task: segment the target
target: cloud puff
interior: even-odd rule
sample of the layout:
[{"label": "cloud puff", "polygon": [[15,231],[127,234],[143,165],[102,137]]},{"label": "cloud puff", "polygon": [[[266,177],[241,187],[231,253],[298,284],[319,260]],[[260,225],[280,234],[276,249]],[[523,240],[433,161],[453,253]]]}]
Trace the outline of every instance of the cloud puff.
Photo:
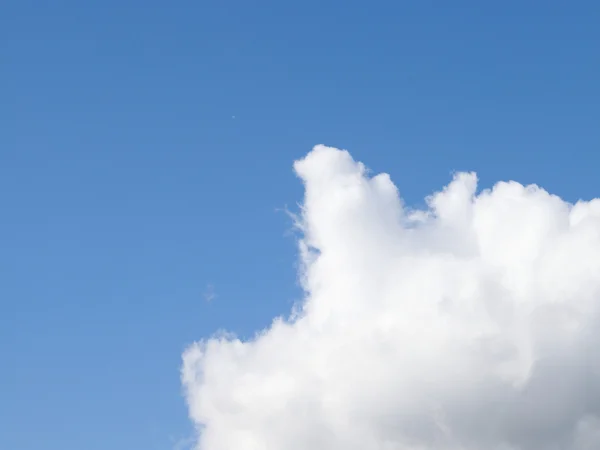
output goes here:
[{"label": "cloud puff", "polygon": [[305,197],[299,221],[304,301],[286,318],[279,318],[248,342],[224,334],[193,344],[183,355],[182,378],[191,418],[199,429],[198,448],[204,450],[588,450],[600,448],[600,322],[600,199],[572,205],[538,187],[509,182],[497,183],[493,189],[477,193],[477,179],[474,173],[459,173],[446,188],[428,198],[428,210],[416,211],[406,208],[388,174],[369,177],[363,165],[354,161],[348,152],[319,145],[293,167],[305,186]]}]

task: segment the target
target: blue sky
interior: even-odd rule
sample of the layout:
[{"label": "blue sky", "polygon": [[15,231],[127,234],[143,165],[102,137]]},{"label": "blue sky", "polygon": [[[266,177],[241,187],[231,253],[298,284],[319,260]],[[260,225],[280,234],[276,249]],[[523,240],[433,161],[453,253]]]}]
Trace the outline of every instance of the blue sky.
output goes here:
[{"label": "blue sky", "polygon": [[[449,2],[345,1],[264,2],[54,1],[7,0],[0,15],[0,213],[0,449],[168,449],[191,432],[178,378],[181,353],[188,343],[224,328],[246,336],[267,325],[275,314],[285,313],[301,294],[296,284],[296,251],[289,218],[281,210],[300,201],[303,188],[292,172],[292,162],[320,143],[348,149],[375,172],[388,171],[409,203],[421,205],[423,197],[447,183],[455,170],[476,170],[484,187],[503,179],[537,183],[570,201],[598,196],[600,73],[600,6],[595,2]],[[206,303],[204,295],[211,284],[217,297]]]}]

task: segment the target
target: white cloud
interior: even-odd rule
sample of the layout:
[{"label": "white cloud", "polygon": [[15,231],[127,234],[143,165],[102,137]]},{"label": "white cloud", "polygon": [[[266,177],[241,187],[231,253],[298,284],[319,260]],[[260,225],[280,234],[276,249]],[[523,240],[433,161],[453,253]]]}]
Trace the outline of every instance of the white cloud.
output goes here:
[{"label": "white cloud", "polygon": [[600,448],[600,368],[598,307],[600,303],[600,199],[571,205],[537,187],[508,182],[477,194],[475,174],[459,173],[447,187],[428,199],[429,211],[408,211],[387,174],[369,178],[363,165],[354,161],[347,152],[319,145],[294,167],[307,189],[300,220],[305,301],[290,319],[278,318],[251,341],[243,342],[232,336],[217,336],[191,346],[183,355],[182,377],[191,417],[199,430],[199,450],[588,450]]}]

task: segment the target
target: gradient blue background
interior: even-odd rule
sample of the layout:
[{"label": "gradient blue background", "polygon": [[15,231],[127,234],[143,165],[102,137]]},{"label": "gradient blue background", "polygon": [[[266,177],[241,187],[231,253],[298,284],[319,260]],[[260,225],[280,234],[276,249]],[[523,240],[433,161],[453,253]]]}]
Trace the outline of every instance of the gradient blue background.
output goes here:
[{"label": "gradient blue background", "polygon": [[[289,218],[280,210],[301,200],[302,188],[292,171],[292,162],[320,143],[346,148],[375,171],[388,171],[410,204],[421,204],[423,197],[447,183],[453,170],[477,170],[484,186],[506,179],[537,183],[569,200],[600,196],[599,157],[600,130],[600,3],[593,1],[444,1],[159,1],[155,0],[53,1],[4,0],[0,12],[0,448],[26,450],[170,450],[191,431],[179,384],[180,355],[186,345],[223,327],[248,337],[300,297],[295,277],[295,247]],[[206,303],[203,293],[212,284],[217,298]]]}]

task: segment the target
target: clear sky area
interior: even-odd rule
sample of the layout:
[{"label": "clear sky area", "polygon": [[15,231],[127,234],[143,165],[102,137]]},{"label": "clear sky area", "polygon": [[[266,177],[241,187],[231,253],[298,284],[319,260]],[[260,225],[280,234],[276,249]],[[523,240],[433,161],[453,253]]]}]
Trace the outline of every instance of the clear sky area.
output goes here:
[{"label": "clear sky area", "polygon": [[[283,449],[278,438],[251,421],[246,438],[268,444],[252,447],[231,439],[224,399],[211,410],[191,393],[203,381],[181,382],[182,353],[196,362],[189,345],[224,329],[247,341],[305,297],[300,280],[299,232],[287,211],[298,213],[304,197],[303,182],[324,197],[337,188],[320,178],[341,172],[364,176],[354,161],[364,162],[372,175],[387,172],[409,208],[426,208],[426,197],[446,186],[457,172],[477,172],[480,190],[508,180],[537,185],[571,203],[600,196],[600,3],[592,1],[301,1],[49,1],[5,0],[0,6],[0,448],[8,450],[181,450],[199,442],[194,430],[205,415],[218,423],[201,444],[203,450]],[[251,373],[250,365],[216,347],[209,361],[197,362],[216,378],[206,381],[206,392],[225,392],[242,382],[236,374]],[[326,243],[330,208],[315,198],[307,206],[306,225]],[[298,449],[352,448],[337,437],[300,441]],[[266,359],[258,356],[252,366],[267,385]],[[346,150],[353,156],[322,148],[294,168],[318,143]],[[477,438],[452,421],[463,442],[492,442]],[[367,443],[355,435],[363,450],[384,449]],[[231,364],[232,370],[219,372],[219,362]],[[280,353],[296,354],[292,348],[281,347]],[[359,242],[355,233],[345,243]]]}]

